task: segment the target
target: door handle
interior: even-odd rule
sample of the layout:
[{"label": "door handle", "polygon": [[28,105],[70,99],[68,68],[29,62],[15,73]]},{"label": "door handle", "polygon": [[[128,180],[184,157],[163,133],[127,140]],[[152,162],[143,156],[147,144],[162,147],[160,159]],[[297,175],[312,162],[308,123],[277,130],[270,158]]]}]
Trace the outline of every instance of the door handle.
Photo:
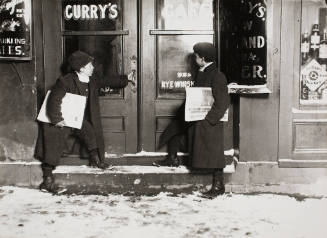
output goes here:
[{"label": "door handle", "polygon": [[128,75],[128,79],[131,83],[132,84],[131,87],[132,92],[134,92],[134,94],[137,90],[137,58],[134,54],[131,58],[130,56],[130,68],[131,72]]}]

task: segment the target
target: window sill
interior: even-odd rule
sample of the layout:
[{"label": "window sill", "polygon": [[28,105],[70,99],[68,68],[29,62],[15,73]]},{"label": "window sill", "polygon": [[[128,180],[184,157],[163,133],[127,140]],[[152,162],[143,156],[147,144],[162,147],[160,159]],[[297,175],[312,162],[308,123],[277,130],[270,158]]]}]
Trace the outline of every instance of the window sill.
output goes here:
[{"label": "window sill", "polygon": [[262,85],[241,85],[234,83],[230,83],[228,86],[228,93],[233,94],[268,94],[272,93],[270,89],[268,89],[266,84]]}]

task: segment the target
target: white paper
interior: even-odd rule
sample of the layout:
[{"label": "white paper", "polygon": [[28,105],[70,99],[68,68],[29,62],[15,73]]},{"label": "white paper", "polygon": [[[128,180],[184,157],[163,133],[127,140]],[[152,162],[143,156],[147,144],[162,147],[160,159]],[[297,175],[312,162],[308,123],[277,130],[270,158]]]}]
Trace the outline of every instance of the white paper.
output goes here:
[{"label": "white paper", "polygon": [[[86,103],[86,97],[84,96],[68,93],[66,93],[66,94],[62,100],[61,110],[66,126],[69,127],[80,129],[82,125],[84,114]],[[51,122],[46,112],[46,107],[49,96],[51,91],[49,90],[42,105],[41,109],[37,118],[37,120],[43,122],[47,123],[51,123]]]},{"label": "white paper", "polygon": [[[211,108],[214,101],[214,99],[212,95],[212,89],[209,87],[188,87],[190,88],[186,88],[186,93],[185,114],[185,121],[193,121],[204,120],[208,112]],[[227,109],[224,115],[220,120],[221,121],[228,121],[228,109]]]}]

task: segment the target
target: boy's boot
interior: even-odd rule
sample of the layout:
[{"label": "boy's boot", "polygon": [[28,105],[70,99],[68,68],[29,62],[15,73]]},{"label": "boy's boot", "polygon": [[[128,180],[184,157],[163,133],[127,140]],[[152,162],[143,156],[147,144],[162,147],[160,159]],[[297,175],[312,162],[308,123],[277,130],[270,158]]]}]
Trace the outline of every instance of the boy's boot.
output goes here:
[{"label": "boy's boot", "polygon": [[57,194],[59,190],[58,186],[55,184],[55,180],[53,175],[52,172],[54,168],[54,166],[48,164],[44,164],[44,163],[40,166],[42,167],[43,175],[43,181],[40,185],[39,188],[40,190],[49,192],[55,194]]},{"label": "boy's boot", "polygon": [[89,166],[93,167],[97,167],[101,169],[105,169],[109,167],[110,165],[104,162],[99,158],[97,149],[90,151]]},{"label": "boy's boot", "polygon": [[181,135],[174,135],[168,142],[168,155],[166,159],[160,161],[154,162],[153,163],[154,166],[158,166],[158,167],[162,166],[175,167],[179,167],[181,163],[180,159],[177,157],[177,153],[179,150],[181,145],[182,139]]},{"label": "boy's boot", "polygon": [[217,169],[219,170],[215,170],[213,174],[212,185],[211,189],[209,191],[202,193],[202,197],[212,199],[216,197],[225,193],[224,177],[223,170],[224,169]]},{"label": "boy's boot", "polygon": [[177,153],[172,153],[174,154],[168,154],[167,158],[163,160],[155,162],[153,162],[153,165],[156,166],[160,167],[161,166],[175,167],[179,167],[181,163],[179,158],[177,157]]}]

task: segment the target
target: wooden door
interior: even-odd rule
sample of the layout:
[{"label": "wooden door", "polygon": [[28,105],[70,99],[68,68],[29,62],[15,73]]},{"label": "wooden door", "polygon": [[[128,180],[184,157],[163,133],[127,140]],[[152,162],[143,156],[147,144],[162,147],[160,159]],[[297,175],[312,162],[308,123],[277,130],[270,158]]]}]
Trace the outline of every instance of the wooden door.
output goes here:
[{"label": "wooden door", "polygon": [[146,151],[158,151],[157,145],[160,135],[174,116],[177,108],[182,104],[185,98],[185,88],[193,85],[194,66],[192,60],[193,45],[198,42],[203,41],[216,43],[215,27],[216,23],[216,3],[212,0],[160,0],[156,1],[150,0],[143,0],[141,7],[142,16],[140,20],[141,33],[141,50],[142,54],[141,63],[140,128],[140,148]]},{"label": "wooden door", "polygon": [[[129,74],[133,69],[135,72],[135,77],[137,77],[136,67],[137,53],[137,0],[46,0],[42,1],[44,42],[45,88],[47,90],[51,87],[62,72],[66,70],[64,61],[69,54],[78,49],[93,55],[99,71],[107,75],[122,74]],[[101,89],[100,104],[106,153],[132,153],[137,151],[137,89],[133,87],[129,84],[125,89],[117,90],[105,88]]]}]

